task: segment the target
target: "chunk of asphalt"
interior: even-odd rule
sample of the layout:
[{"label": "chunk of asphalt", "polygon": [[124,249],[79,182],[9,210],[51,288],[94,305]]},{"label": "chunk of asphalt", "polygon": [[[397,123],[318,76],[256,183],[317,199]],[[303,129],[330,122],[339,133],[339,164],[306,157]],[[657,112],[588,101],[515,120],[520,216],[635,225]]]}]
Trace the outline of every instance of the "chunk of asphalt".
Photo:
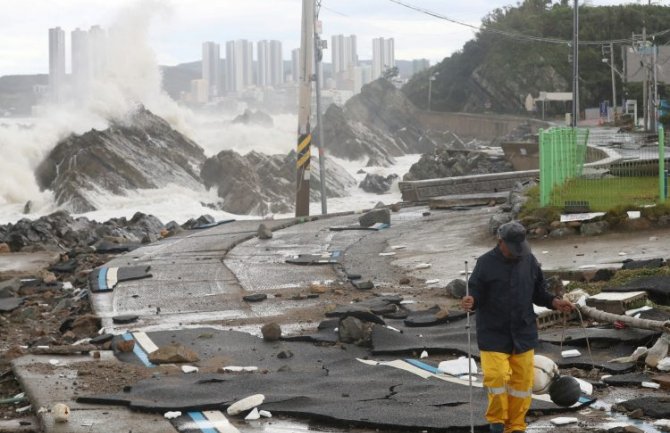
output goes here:
[{"label": "chunk of asphalt", "polygon": [[377,315],[376,315],[366,308],[354,304],[347,306],[339,306],[334,310],[326,314],[327,317],[337,317],[343,319],[349,316],[355,317],[362,321],[367,322],[375,323],[384,325],[385,321]]},{"label": "chunk of asphalt", "polygon": [[99,335],[95,337],[90,340],[90,343],[96,345],[101,345],[107,342],[112,340],[114,336],[113,334],[105,333],[106,334]]},{"label": "chunk of asphalt", "polygon": [[644,396],[646,397],[637,398],[618,403],[617,405],[630,412],[640,409],[642,410],[644,416],[656,419],[669,418],[670,416],[670,397],[664,396],[660,397],[650,396]]},{"label": "chunk of asphalt", "polygon": [[128,315],[124,315],[114,316],[112,319],[114,324],[125,324],[132,323],[138,320],[140,316],[131,314],[126,314]]},{"label": "chunk of asphalt", "polygon": [[635,372],[633,373],[614,375],[603,379],[604,383],[611,386],[639,386],[643,382],[647,382],[651,381],[651,377],[649,375],[642,373]]},{"label": "chunk of asphalt", "polygon": [[374,288],[374,283],[370,280],[353,280],[352,283],[357,289],[362,290],[369,290]]},{"label": "chunk of asphalt", "polygon": [[256,293],[256,294],[247,295],[243,297],[243,300],[247,302],[259,302],[263,301],[267,299],[267,294],[260,293]]},{"label": "chunk of asphalt", "polygon": [[661,333],[657,331],[637,329],[633,328],[618,329],[612,328],[572,328],[568,329],[557,329],[544,331],[540,332],[539,337],[540,341],[556,344],[563,342],[568,342],[572,345],[581,345],[586,346],[586,337],[591,344],[595,343],[603,345],[623,342],[632,344],[636,346],[645,346],[655,341]]},{"label": "chunk of asphalt", "polygon": [[630,260],[624,261],[621,270],[630,270],[648,268],[658,268],[663,266],[664,262],[663,258],[653,258],[655,259],[641,260]]},{"label": "chunk of asphalt", "polygon": [[434,306],[426,310],[417,311],[409,313],[408,317],[404,320],[404,324],[409,327],[425,327],[434,326],[459,320],[466,317],[466,313],[462,311],[452,310],[448,311],[448,314],[443,316],[438,316],[441,310],[440,306]]}]

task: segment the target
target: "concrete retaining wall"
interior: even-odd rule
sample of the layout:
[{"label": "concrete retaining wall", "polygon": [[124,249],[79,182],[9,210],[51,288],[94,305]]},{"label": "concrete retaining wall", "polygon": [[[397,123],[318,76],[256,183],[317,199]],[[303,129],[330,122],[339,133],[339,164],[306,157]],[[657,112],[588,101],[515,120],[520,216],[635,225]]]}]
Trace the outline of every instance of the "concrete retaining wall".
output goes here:
[{"label": "concrete retaining wall", "polygon": [[418,111],[417,117],[424,127],[434,130],[441,131],[450,131],[461,137],[468,138],[475,138],[483,140],[491,140],[505,136],[523,124],[530,124],[532,132],[535,133],[541,128],[548,128],[550,125],[546,122],[539,120],[530,118],[509,116],[460,113],[437,112],[431,111]]},{"label": "concrete retaining wall", "polygon": [[539,176],[539,170],[523,171],[465,176],[405,182],[400,182],[399,186],[402,196],[403,201],[414,202],[419,202],[430,198],[451,195],[479,193],[491,193],[511,190],[516,183],[538,178]]}]

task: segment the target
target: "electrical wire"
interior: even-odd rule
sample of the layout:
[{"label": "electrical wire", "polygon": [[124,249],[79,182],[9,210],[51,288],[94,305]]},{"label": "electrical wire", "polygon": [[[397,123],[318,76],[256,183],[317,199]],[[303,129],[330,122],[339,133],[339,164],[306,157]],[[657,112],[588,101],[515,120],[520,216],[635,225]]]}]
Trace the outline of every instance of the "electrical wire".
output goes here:
[{"label": "electrical wire", "polygon": [[[571,45],[572,41],[563,39],[535,36],[491,28],[480,27],[460,21],[430,10],[407,3],[401,0],[388,0],[391,2],[412,10],[443,20],[459,25],[464,26],[483,33],[492,33],[514,39],[525,41],[538,42],[563,45]],[[597,41],[579,41],[577,44],[587,46],[610,44],[631,44],[631,38],[621,39]],[[658,37],[670,33],[670,28],[648,35],[648,37]]]}]

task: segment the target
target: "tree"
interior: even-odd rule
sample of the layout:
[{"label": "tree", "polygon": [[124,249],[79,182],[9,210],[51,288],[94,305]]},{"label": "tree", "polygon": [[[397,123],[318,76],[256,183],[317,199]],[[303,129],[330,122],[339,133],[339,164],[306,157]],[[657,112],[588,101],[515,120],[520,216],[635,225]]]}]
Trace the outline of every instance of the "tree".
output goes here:
[{"label": "tree", "polygon": [[390,81],[399,75],[399,70],[397,66],[396,66],[385,69],[381,77],[387,80]]}]

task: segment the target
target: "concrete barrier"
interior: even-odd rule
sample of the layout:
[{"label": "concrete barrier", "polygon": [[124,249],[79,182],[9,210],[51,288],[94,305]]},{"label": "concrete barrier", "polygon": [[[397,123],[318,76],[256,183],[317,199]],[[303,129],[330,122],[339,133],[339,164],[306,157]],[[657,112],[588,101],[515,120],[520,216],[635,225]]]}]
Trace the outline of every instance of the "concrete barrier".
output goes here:
[{"label": "concrete barrier", "polygon": [[440,131],[450,131],[463,138],[474,138],[484,140],[491,140],[504,137],[520,126],[525,124],[529,125],[531,129],[531,133],[537,133],[539,129],[551,127],[549,123],[536,119],[524,117],[478,114],[445,112],[423,111],[418,111],[416,115],[418,119],[425,128]]}]

